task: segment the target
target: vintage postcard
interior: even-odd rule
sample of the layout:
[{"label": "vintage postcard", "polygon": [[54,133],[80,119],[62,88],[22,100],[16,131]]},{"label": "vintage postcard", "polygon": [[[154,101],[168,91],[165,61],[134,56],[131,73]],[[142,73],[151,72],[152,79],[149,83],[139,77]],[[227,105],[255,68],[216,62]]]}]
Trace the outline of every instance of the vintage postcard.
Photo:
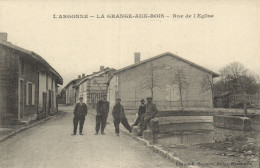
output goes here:
[{"label": "vintage postcard", "polygon": [[168,168],[259,168],[260,115],[260,2],[256,0],[160,0],[139,0],[120,1],[114,0],[80,1],[58,0],[52,1],[0,0],[0,168],[151,168],[161,167]]}]

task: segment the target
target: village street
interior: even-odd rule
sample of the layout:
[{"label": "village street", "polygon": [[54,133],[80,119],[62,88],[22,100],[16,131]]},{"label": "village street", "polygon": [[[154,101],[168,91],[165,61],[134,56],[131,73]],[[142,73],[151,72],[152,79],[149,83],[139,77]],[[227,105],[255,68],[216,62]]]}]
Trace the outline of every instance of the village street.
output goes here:
[{"label": "village street", "polygon": [[117,137],[114,133],[114,128],[110,126],[107,126],[105,131],[107,135],[94,135],[94,129],[95,121],[94,115],[88,114],[86,118],[84,130],[83,131],[84,135],[71,136],[72,128],[73,108],[71,107],[63,106],[59,108],[65,113],[60,117],[27,130],[11,138],[0,144],[0,168],[82,168],[119,168],[164,167],[175,167],[173,163],[152,152],[152,151],[131,138],[124,135]]}]

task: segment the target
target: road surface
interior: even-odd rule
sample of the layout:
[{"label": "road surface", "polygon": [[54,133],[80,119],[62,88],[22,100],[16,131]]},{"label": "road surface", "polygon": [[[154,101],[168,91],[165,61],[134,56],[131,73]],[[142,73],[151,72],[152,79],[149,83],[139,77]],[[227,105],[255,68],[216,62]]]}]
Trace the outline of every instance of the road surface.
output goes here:
[{"label": "road surface", "polygon": [[87,115],[83,131],[84,135],[71,136],[72,130],[72,117],[73,119],[72,107],[65,107],[66,106],[59,108],[65,112],[61,117],[29,129],[1,143],[0,144],[0,168],[154,168],[158,167],[171,168],[177,167],[175,165],[166,159],[152,152],[151,150],[135,141],[131,138],[124,135],[118,136],[115,135],[113,127],[107,126],[105,131],[107,135],[94,135],[94,131],[95,119],[93,115],[89,114]]}]

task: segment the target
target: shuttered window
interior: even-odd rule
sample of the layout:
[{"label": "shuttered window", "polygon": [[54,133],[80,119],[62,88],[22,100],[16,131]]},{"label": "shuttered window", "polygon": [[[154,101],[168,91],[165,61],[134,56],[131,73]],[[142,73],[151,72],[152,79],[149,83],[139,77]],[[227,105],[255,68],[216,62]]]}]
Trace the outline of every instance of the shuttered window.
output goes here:
[{"label": "shuttered window", "polygon": [[35,105],[35,84],[32,84],[32,105]]},{"label": "shuttered window", "polygon": [[25,92],[26,94],[26,105],[29,105],[29,83],[27,81],[26,86]]}]

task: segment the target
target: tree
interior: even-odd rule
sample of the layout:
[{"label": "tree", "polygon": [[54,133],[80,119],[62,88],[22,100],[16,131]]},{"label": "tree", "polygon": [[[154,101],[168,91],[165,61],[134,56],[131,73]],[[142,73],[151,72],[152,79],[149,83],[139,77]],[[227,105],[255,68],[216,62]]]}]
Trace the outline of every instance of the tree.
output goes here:
[{"label": "tree", "polygon": [[206,92],[210,90],[212,95],[212,103],[214,100],[214,96],[213,83],[212,76],[206,75],[202,78],[201,83],[201,89],[202,93]]},{"label": "tree", "polygon": [[[238,93],[240,85],[240,81],[239,80],[241,76],[246,76],[248,72],[248,71],[244,66],[244,65],[238,62],[234,62],[230,64],[221,69],[220,68],[221,77],[222,75],[222,80],[224,80],[228,87],[228,91],[231,92],[232,92],[236,95]],[[236,102],[236,99],[235,100]]]},{"label": "tree", "polygon": [[144,71],[146,72],[140,72],[142,73],[144,78],[143,86],[142,90],[143,89],[145,88],[150,90],[151,91],[151,95],[152,99],[154,95],[154,89],[157,88],[155,87],[160,88],[159,81],[160,83],[160,79],[159,70],[164,68],[165,66],[160,64],[159,62],[159,64],[155,64],[155,63],[151,61],[148,65],[148,68]]},{"label": "tree", "polygon": [[243,97],[244,111],[246,117],[247,115],[247,108],[248,98],[248,94],[253,94],[257,92],[257,87],[256,78],[255,80],[254,76],[249,75],[247,76],[241,76],[239,80],[240,84],[240,87],[243,93]]},{"label": "tree", "polygon": [[[245,116],[247,116],[247,110],[248,94],[252,94],[256,93],[256,88],[257,88],[256,84],[257,84],[255,76],[252,74],[250,74],[249,70],[243,66],[244,65],[238,62],[234,62],[230,64],[221,69],[220,70],[221,75],[222,79],[222,83],[224,84],[224,88],[229,92],[229,95],[234,94],[235,96],[234,102],[235,104],[237,103],[236,100],[237,94],[241,93],[243,94],[243,98],[244,110]],[[231,108],[231,104],[230,95],[229,97],[229,104]]]},{"label": "tree", "polygon": [[172,74],[172,79],[171,77],[170,83],[171,85],[175,85],[175,83],[178,87],[179,92],[180,96],[181,109],[183,110],[183,91],[184,89],[188,89],[189,85],[189,83],[187,82],[185,74],[182,68],[180,68],[177,66],[178,67],[171,69],[173,70],[171,74]]}]

